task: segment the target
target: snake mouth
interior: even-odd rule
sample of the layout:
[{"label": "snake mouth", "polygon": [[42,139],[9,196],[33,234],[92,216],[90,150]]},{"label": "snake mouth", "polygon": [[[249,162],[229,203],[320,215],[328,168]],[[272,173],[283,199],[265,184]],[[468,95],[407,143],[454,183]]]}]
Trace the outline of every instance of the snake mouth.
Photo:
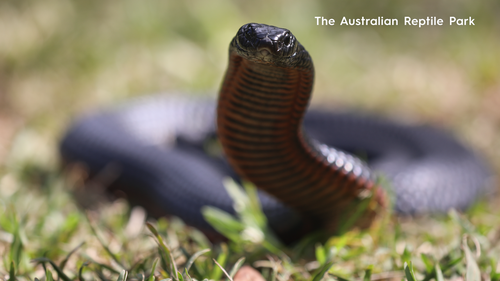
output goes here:
[{"label": "snake mouth", "polygon": [[257,62],[266,64],[270,64],[274,62],[280,62],[296,55],[296,49],[299,44],[291,32],[287,29],[266,25],[254,23],[250,23],[241,27],[234,39],[232,44],[237,54],[246,59]]}]

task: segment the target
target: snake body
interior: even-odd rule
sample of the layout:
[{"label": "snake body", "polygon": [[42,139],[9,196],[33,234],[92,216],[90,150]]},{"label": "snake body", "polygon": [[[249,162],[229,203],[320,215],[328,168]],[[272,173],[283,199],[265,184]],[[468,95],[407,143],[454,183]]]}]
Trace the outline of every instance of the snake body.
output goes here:
[{"label": "snake body", "polygon": [[[466,208],[479,195],[487,189],[491,174],[481,159],[449,134],[428,126],[404,126],[374,117],[311,110],[306,113],[313,87],[314,69],[310,56],[289,30],[261,24],[248,24],[241,27],[230,45],[229,64],[221,89],[218,103],[163,96],[144,98],[109,111],[104,111],[83,117],[73,124],[63,138],[60,149],[65,160],[72,162],[84,162],[93,175],[105,170],[112,162],[118,169],[112,185],[124,191],[130,199],[143,205],[154,215],[175,215],[206,232],[213,231],[200,214],[200,207],[210,204],[233,214],[233,204],[222,184],[222,178],[229,175],[251,181],[261,190],[259,197],[270,226],[280,233],[285,233],[304,222],[304,218],[334,230],[340,218],[368,192],[376,209],[386,203],[385,196],[376,185],[376,173],[383,172],[392,184],[396,211],[403,213],[415,213]],[[216,134],[219,138],[226,158],[208,155],[203,148],[206,137]],[[362,152],[367,161],[360,160],[348,152]]]}]

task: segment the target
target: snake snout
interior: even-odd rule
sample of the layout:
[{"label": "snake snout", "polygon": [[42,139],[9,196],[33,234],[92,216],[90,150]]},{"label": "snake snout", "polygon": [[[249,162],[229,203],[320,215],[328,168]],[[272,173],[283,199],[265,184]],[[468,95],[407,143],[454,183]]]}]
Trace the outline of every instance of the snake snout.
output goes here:
[{"label": "snake snout", "polygon": [[280,56],[283,52],[292,47],[295,40],[293,36],[289,30],[273,26],[254,23],[248,23],[250,24],[243,25],[238,32],[237,36],[237,40],[240,48],[248,52],[256,53],[257,57],[266,57],[270,55]]}]

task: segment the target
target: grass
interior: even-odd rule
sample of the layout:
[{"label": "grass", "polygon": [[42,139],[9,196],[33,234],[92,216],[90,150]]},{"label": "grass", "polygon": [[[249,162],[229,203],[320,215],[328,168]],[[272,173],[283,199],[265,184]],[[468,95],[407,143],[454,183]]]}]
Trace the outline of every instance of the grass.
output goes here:
[{"label": "grass", "polygon": [[[10,174],[2,178],[2,199],[0,221],[0,253],[2,257],[0,271],[4,279],[11,275],[19,280],[48,279],[52,276],[64,280],[143,280],[160,280],[170,278],[176,280],[204,279],[219,280],[227,277],[218,264],[233,275],[238,267],[245,263],[259,268],[267,280],[319,280],[327,272],[327,279],[353,280],[362,279],[402,279],[406,273],[407,279],[424,280],[465,276],[467,280],[499,279],[498,267],[499,217],[491,214],[480,204],[464,215],[453,211],[447,215],[435,218],[401,218],[386,216],[375,226],[367,231],[352,230],[340,236],[329,238],[321,242],[313,237],[308,237],[291,247],[281,245],[266,228],[252,188],[246,187],[247,193],[241,191],[233,184],[228,186],[234,199],[240,205],[237,218],[226,214],[226,219],[215,219],[214,209],[206,209],[205,214],[229,239],[227,243],[212,245],[199,231],[184,226],[181,221],[164,219],[144,223],[144,217],[139,209],[130,210],[125,202],[117,201],[111,204],[104,204],[97,210],[80,211],[72,202],[66,182],[54,171],[45,171],[35,167],[24,167],[17,176]],[[43,183],[31,180],[36,172]]]},{"label": "grass", "polygon": [[[239,26],[252,20],[290,28],[313,56],[317,75],[313,105],[334,109],[347,107],[396,117],[410,123],[432,123],[447,127],[486,156],[496,172],[500,170],[500,76],[499,3],[495,0],[454,2],[427,0],[411,3],[392,0],[374,2],[318,1],[231,1],[227,0],[205,1],[121,1],[5,0],[0,5],[0,280],[68,279],[94,280],[228,279],[218,264],[231,276],[242,263],[257,267],[267,280],[319,280],[323,277],[337,280],[436,279],[499,280],[500,217],[496,198],[478,204],[466,212],[411,218],[387,216],[369,231],[350,230],[340,236],[319,240],[314,235],[290,247],[282,246],[266,228],[251,189],[232,193],[242,207],[238,217],[223,216],[214,209],[205,212],[229,239],[225,244],[212,245],[202,234],[174,219],[146,222],[141,209],[131,209],[123,200],[101,205],[96,209],[83,211],[74,203],[72,182],[60,174],[56,147],[60,135],[72,118],[84,111],[114,103],[132,96],[163,91],[215,95],[226,65],[227,45]],[[408,27],[317,27],[314,16],[331,17],[423,17],[434,15],[445,18],[451,15],[477,18],[475,27],[412,28]]]}]

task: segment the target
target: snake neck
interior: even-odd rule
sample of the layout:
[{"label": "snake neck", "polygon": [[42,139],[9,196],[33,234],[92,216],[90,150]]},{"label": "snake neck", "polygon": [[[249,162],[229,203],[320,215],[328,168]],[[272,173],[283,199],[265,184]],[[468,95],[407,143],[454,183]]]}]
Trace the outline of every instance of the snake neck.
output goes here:
[{"label": "snake neck", "polygon": [[[242,59],[236,55],[231,57],[229,66],[220,93],[217,116],[218,134],[227,157],[234,168],[240,175],[255,183],[260,182],[265,178],[257,171],[256,166],[274,168],[285,165],[290,154],[310,155],[311,149],[302,132],[302,120],[310,98],[314,76],[312,69],[294,69],[280,68],[256,63]],[[259,188],[267,189],[266,184]]]},{"label": "snake neck", "polygon": [[217,112],[217,127],[219,138],[228,161],[239,175],[274,196],[287,205],[296,209],[302,213],[319,220],[332,222],[333,228],[338,227],[338,214],[345,211],[346,206],[359,199],[362,192],[373,188],[374,184],[368,169],[362,162],[351,156],[308,139],[302,131],[302,121],[310,99],[313,85],[314,73],[312,62],[305,63],[299,67],[287,68],[255,63],[231,53],[228,68],[220,93]]}]

